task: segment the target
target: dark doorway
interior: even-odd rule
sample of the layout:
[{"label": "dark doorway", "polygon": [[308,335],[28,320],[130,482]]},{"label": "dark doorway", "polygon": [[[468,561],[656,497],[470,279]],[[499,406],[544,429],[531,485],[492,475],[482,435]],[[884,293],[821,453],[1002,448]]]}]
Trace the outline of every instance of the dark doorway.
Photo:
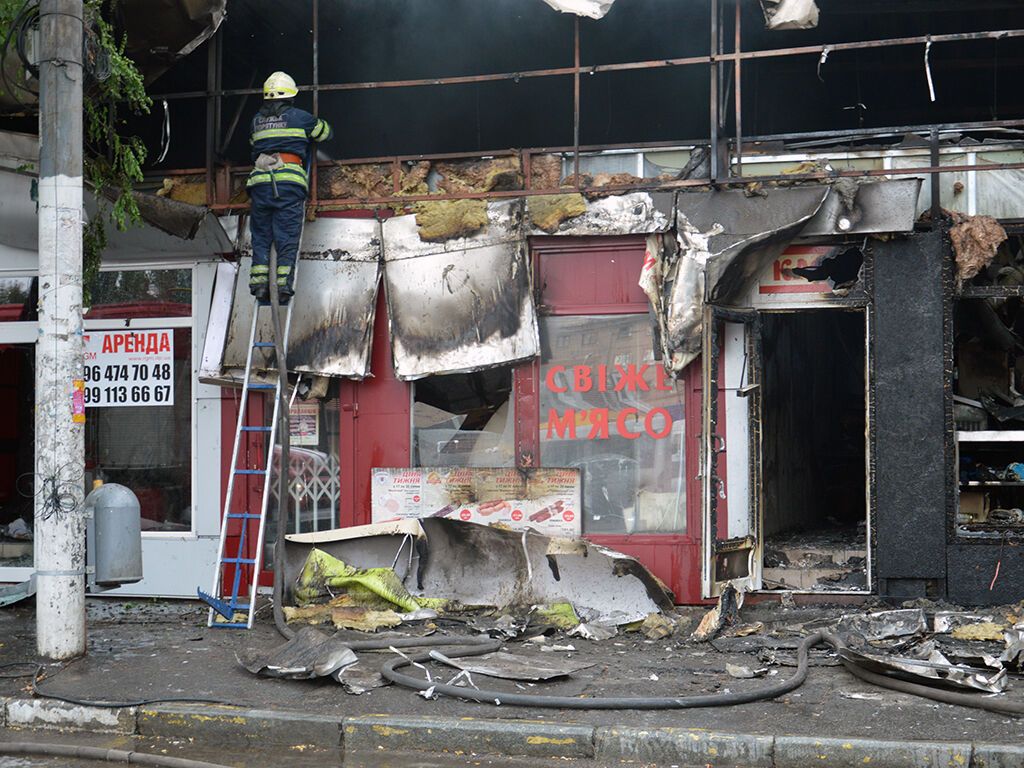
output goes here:
[{"label": "dark doorway", "polygon": [[865,317],[863,311],[805,310],[765,313],[762,318],[763,361],[762,448],[764,495],[764,588],[816,591],[854,591],[866,589],[867,522],[866,473]]}]

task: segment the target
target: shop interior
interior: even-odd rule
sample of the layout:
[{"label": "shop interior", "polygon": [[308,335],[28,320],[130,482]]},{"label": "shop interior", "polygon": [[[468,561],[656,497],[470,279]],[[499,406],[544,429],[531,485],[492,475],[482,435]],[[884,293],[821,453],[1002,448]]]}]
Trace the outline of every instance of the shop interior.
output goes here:
[{"label": "shop interior", "polygon": [[764,588],[804,591],[859,591],[867,588],[865,312],[825,309],[762,313],[762,473],[764,489]]}]

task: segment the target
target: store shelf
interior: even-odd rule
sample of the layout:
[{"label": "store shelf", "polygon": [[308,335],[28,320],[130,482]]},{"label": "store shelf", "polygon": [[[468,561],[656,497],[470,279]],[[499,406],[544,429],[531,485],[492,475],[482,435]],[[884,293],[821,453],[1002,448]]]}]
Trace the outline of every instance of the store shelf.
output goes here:
[{"label": "store shelf", "polygon": [[1024,487],[1024,482],[1020,481],[969,481],[965,483],[961,482],[960,485],[963,487],[990,487]]},{"label": "store shelf", "polygon": [[957,430],[956,435],[958,442],[1024,442],[1024,431],[1018,430],[991,430],[967,431]]}]

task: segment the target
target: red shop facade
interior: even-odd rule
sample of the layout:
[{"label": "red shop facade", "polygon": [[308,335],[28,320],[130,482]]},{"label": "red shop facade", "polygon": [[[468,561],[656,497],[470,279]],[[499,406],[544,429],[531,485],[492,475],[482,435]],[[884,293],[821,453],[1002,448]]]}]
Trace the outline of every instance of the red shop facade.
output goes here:
[{"label": "red shop facade", "polygon": [[[371,478],[373,468],[442,466],[575,467],[582,472],[581,528],[586,539],[636,557],[672,589],[678,603],[695,603],[701,600],[701,364],[691,365],[679,381],[667,377],[657,356],[656,329],[648,299],[637,283],[645,258],[646,240],[641,236],[543,237],[530,239],[541,347],[541,356],[523,363],[473,373],[426,377],[409,383],[395,377],[383,290],[378,296],[372,343],[371,376],[363,380],[333,380],[325,398],[300,405],[310,430],[291,445],[293,472],[297,453],[303,479],[294,490],[295,533],[371,523]],[[227,476],[237,415],[237,391],[225,388],[222,400],[222,472]],[[235,495],[237,510],[260,507],[259,489]],[[243,461],[257,467],[261,450],[255,438],[247,446]],[[234,551],[239,530],[229,530],[228,550]],[[258,398],[252,398],[249,408],[266,408]],[[269,569],[262,574],[261,583],[271,584]],[[273,526],[268,524],[268,542],[273,540]]]}]

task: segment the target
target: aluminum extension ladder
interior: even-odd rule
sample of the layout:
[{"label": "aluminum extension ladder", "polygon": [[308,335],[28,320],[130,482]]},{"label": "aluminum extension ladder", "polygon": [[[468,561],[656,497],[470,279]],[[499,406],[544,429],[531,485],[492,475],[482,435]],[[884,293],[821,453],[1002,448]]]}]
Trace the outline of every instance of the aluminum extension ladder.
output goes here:
[{"label": "aluminum extension ladder", "polygon": [[[252,380],[253,363],[255,350],[274,350],[274,341],[256,341],[261,315],[267,317],[272,336],[273,330],[272,305],[255,302],[231,462],[231,468],[224,503],[217,562],[210,593],[197,589],[198,597],[209,605],[208,626],[216,628],[250,629],[253,625],[255,601],[264,543],[273,461],[277,438],[281,390],[280,376],[275,373],[273,384]],[[243,438],[253,433],[265,436],[266,466],[257,468],[239,468],[237,463]],[[259,511],[232,512],[232,503],[237,479],[245,486],[254,481],[262,481],[261,505]],[[253,391],[273,394],[273,414],[270,424],[248,424],[246,418],[249,395]],[[287,361],[287,345],[295,296],[285,307],[282,347]],[[240,529],[237,551],[231,555],[226,552],[228,536],[232,521],[238,521]],[[246,557],[246,544],[251,521],[258,521],[257,541],[253,556]],[[221,598],[224,570],[229,564],[235,567],[229,595]],[[245,567],[251,568],[252,578],[246,585],[242,585],[242,573]],[[293,403],[299,387],[294,387],[289,398],[289,406]],[[297,280],[299,259],[295,260],[293,280]],[[289,468],[281,466],[278,471],[287,472]]]}]

